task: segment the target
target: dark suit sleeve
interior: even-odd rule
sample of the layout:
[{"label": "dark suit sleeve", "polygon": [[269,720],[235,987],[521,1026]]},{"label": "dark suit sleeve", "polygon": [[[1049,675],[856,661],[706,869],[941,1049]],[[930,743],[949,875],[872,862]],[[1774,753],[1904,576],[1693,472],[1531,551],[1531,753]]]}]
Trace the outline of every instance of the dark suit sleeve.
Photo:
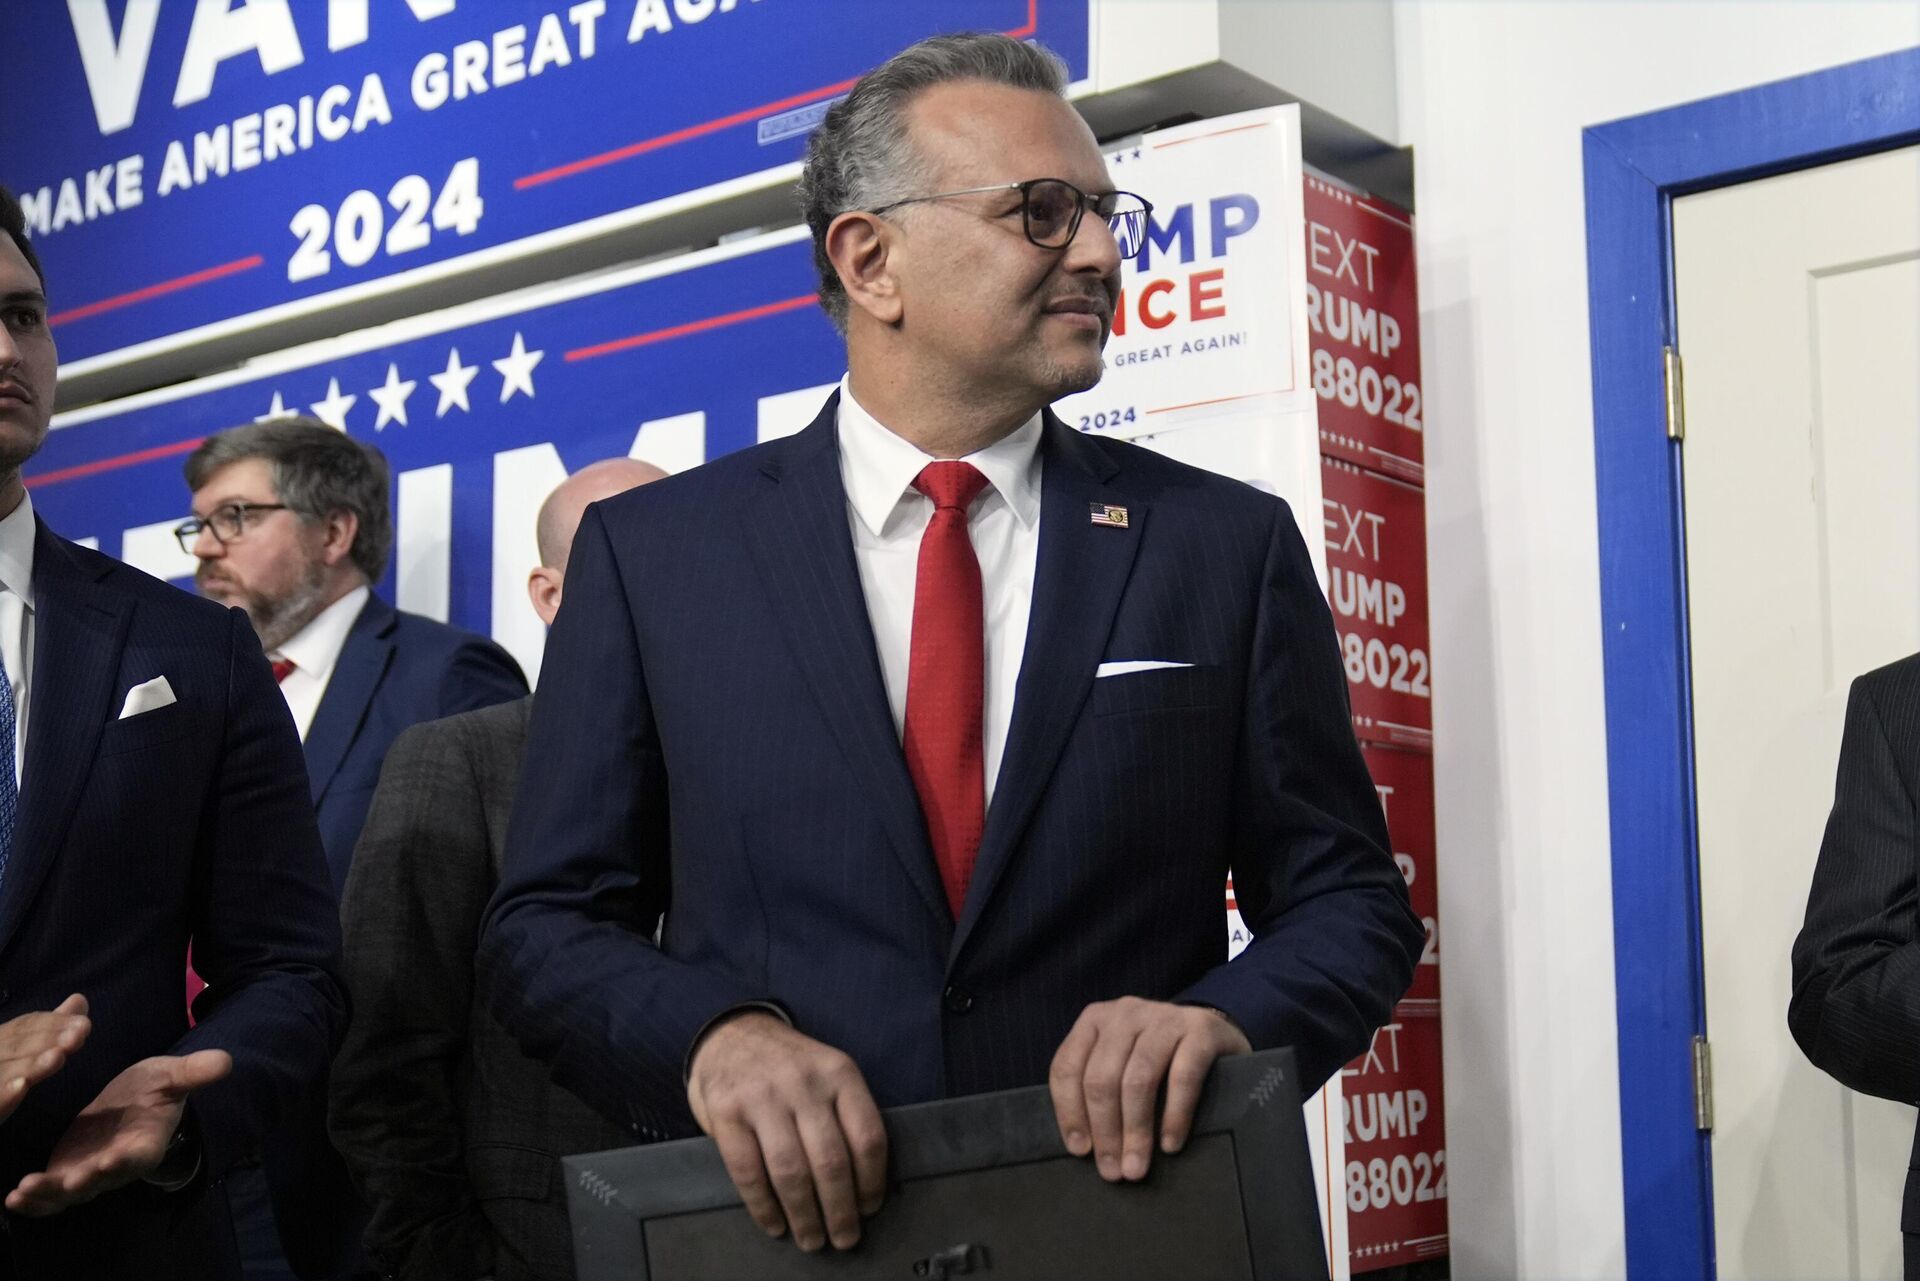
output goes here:
[{"label": "dark suit sleeve", "polygon": [[483,637],[474,636],[463,640],[447,664],[439,687],[437,716],[443,717],[521,699],[528,694],[528,684],[516,661],[499,645]]},{"label": "dark suit sleeve", "polygon": [[485,810],[476,775],[455,727],[432,723],[404,731],[390,750],[355,853],[343,898],[344,974],[354,1013],[331,1076],[329,1130],[370,1210],[365,1245],[381,1271],[405,1278],[480,1277],[493,1269],[491,1235],[464,1168],[464,1112],[455,1086],[468,1052],[474,947],[492,881]]},{"label": "dark suit sleeve", "polygon": [[1290,512],[1281,504],[1271,540],[1249,667],[1249,700],[1238,769],[1233,879],[1238,908],[1255,938],[1237,958],[1208,972],[1179,999],[1212,1005],[1235,1019],[1256,1049],[1292,1045],[1304,1085],[1313,1089],[1363,1049],[1408,987],[1425,935],[1410,907],[1405,883],[1389,852],[1381,806],[1353,734],[1347,691],[1330,615]]},{"label": "dark suit sleeve", "polygon": [[1916,858],[1920,858],[1914,798],[1889,736],[1889,727],[1903,730],[1898,741],[1909,740],[1917,705],[1903,716],[1876,701],[1868,678],[1855,682],[1849,697],[1833,806],[1819,853],[1803,926],[1792,951],[1793,985],[1788,1022],[1795,1039],[1812,1062],[1852,1089],[1903,1102],[1920,1102],[1920,911],[1917,907]]},{"label": "dark suit sleeve", "polygon": [[[565,600],[549,638],[512,817],[502,882],[490,906],[479,952],[480,983],[489,1005],[530,1056],[550,1063],[555,1079],[605,1114],[642,1132],[686,1131],[691,1125],[681,1071],[697,1032],[719,1012],[769,995],[720,970],[671,958],[652,942],[670,892],[668,801],[665,766],[654,722],[631,604],[598,504],[588,508],[570,555]],[[700,851],[672,851],[671,858],[699,858]]]},{"label": "dark suit sleeve", "polygon": [[199,1022],[174,1047],[177,1055],[213,1048],[229,1051],[235,1064],[231,1075],[191,1098],[208,1170],[217,1176],[279,1123],[322,1075],[345,1022],[346,1006],[337,978],[340,938],[330,884],[316,829],[300,745],[289,714],[245,614],[234,608],[228,616],[229,681],[222,750],[198,835],[194,871],[192,932],[195,968],[209,985],[194,1006]]}]

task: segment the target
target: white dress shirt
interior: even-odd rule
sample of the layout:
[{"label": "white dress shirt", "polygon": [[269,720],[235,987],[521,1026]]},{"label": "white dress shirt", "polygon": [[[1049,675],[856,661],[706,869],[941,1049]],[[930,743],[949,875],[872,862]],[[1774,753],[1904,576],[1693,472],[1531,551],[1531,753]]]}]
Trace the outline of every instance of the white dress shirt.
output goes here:
[{"label": "white dress shirt", "polygon": [[292,661],[294,668],[279,685],[298,729],[300,739],[304,742],[351,628],[369,598],[371,589],[364,585],[354,589],[318,613],[302,630],[269,655],[270,659]]},{"label": "white dress shirt", "polygon": [[[854,399],[848,379],[842,379],[838,418],[840,468],[847,497],[854,552],[896,731],[903,734],[920,540],[933,512],[933,501],[912,488],[912,482],[929,462],[938,461],[877,421]],[[985,632],[983,759],[986,799],[990,803],[1006,743],[1027,634],[1039,543],[1042,461],[1038,451],[1043,419],[1039,414],[995,444],[962,459],[979,470],[989,483],[969,509],[968,532],[981,570]]]},{"label": "white dress shirt", "polygon": [[35,520],[30,497],[24,495],[15,509],[0,521],[0,651],[13,692],[15,710],[14,761],[17,786],[22,779],[34,650],[34,604],[32,581],[34,562]]}]

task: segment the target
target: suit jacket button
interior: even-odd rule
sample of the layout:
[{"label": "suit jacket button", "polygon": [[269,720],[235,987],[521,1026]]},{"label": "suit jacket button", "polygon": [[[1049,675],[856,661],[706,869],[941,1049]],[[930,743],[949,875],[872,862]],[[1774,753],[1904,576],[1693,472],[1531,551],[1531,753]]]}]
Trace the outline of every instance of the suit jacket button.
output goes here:
[{"label": "suit jacket button", "polygon": [[973,996],[958,987],[950,986],[944,990],[943,999],[946,1009],[953,1014],[965,1014],[973,1007]]}]

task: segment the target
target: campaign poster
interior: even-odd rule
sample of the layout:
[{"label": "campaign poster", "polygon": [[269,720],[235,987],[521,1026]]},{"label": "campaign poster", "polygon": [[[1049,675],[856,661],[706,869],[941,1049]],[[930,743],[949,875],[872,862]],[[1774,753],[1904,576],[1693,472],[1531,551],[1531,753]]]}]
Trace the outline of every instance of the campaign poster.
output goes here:
[{"label": "campaign poster", "polygon": [[1322,451],[1329,455],[1416,485],[1424,484],[1424,405],[1421,382],[1418,303],[1412,217],[1403,210],[1309,172],[1304,183],[1306,258],[1306,313],[1311,335],[1311,382],[1320,401],[1319,427]]},{"label": "campaign poster", "polygon": [[1432,668],[1429,645],[1424,494],[1413,485],[1368,471],[1334,457],[1322,457],[1322,511],[1328,571],[1328,593],[1349,688],[1356,733],[1365,742],[1427,750],[1432,745]]},{"label": "campaign poster", "polygon": [[201,0],[26,0],[7,6],[9,108],[0,114],[0,154],[56,293],[51,320],[71,376],[428,283],[458,293],[461,275],[526,254],[546,252],[789,178],[814,125],[862,73],[916,40],[945,30],[992,30],[1041,41],[1063,57],[1075,82],[1090,77],[1090,0],[573,0]]},{"label": "campaign poster", "polygon": [[1386,819],[1393,856],[1407,885],[1412,906],[1425,928],[1426,941],[1411,987],[1402,1002],[1438,1003],[1440,992],[1440,948],[1437,918],[1436,854],[1433,758],[1428,753],[1375,745],[1363,745],[1363,755]]},{"label": "campaign poster", "polygon": [[1377,1031],[1367,1052],[1342,1071],[1343,1168],[1340,1197],[1346,1216],[1352,1272],[1356,1274],[1443,1257],[1448,1253],[1448,1175],[1442,1091],[1440,1025],[1437,1008],[1404,1002],[1389,1022]]},{"label": "campaign poster", "polygon": [[1437,908],[1433,759],[1430,753],[1369,744],[1362,750],[1386,819],[1391,850],[1426,936],[1411,987],[1365,1053],[1342,1070],[1344,1162],[1342,1180],[1352,1270],[1360,1273],[1438,1258],[1448,1253],[1447,1178],[1441,1038],[1441,947]]},{"label": "campaign poster", "polygon": [[1122,290],[1106,355],[1106,376],[1098,387],[1055,406],[1070,424],[1087,431],[1130,438],[1161,434],[1203,423],[1260,416],[1285,438],[1314,444],[1315,400],[1308,372],[1306,263],[1298,106],[1285,106],[1227,116],[1146,134],[1106,151],[1114,186],[1145,198],[1153,207],[1136,253],[1122,261]]},{"label": "campaign poster", "polygon": [[1285,419],[1252,412],[1210,422],[1203,426],[1137,438],[1134,442],[1179,461],[1225,475],[1286,501],[1299,528],[1323,591],[1327,582],[1325,521],[1314,516],[1323,507],[1321,465],[1313,446],[1311,421],[1296,426]]},{"label": "campaign poster", "polygon": [[[1432,758],[1426,753],[1369,745],[1362,749],[1387,821],[1391,850],[1427,936],[1410,988],[1363,1054],[1346,1067],[1309,1103],[1307,1116],[1317,1178],[1328,1201],[1322,1212],[1326,1223],[1338,1222],[1345,1242],[1339,1255],[1354,1274],[1442,1257],[1448,1253],[1446,1154],[1440,1028],[1440,949],[1437,916]],[[1251,941],[1229,881],[1227,892],[1229,954],[1234,956]]]},{"label": "campaign poster", "polygon": [[1344,1159],[1342,1193],[1348,1224],[1351,1265],[1355,1274],[1439,1258],[1448,1253],[1448,1188],[1441,1047],[1440,948],[1436,919],[1432,758],[1428,754],[1372,745],[1363,749],[1386,815],[1393,852],[1427,935],[1412,988],[1363,1054],[1342,1071]]},{"label": "campaign poster", "polygon": [[539,561],[533,531],[538,505],[569,472],[602,457],[631,454],[677,472],[724,453],[799,429],[812,420],[845,369],[844,347],[817,303],[808,235],[797,228],[684,257],[420,317],[269,357],[234,371],[59,415],[46,445],[25,471],[35,507],[56,528],[162,578],[184,582],[195,566],[172,532],[189,509],[181,462],[205,436],[226,428],[296,412],[314,416],[382,450],[394,472],[395,568],[375,587],[399,607],[494,636],[536,680],[546,633],[527,597],[526,577]]}]

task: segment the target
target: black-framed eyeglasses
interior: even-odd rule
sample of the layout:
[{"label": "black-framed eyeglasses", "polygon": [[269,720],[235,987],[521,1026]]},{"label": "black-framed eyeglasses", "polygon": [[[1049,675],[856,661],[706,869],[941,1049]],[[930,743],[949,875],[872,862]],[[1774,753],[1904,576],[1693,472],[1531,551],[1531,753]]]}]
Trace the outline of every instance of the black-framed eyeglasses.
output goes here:
[{"label": "black-framed eyeglasses", "polygon": [[877,216],[905,205],[946,199],[957,196],[1005,191],[1020,192],[1024,235],[1035,246],[1050,250],[1062,250],[1072,242],[1085,212],[1090,208],[1106,221],[1123,258],[1136,257],[1144,243],[1152,204],[1137,194],[1121,191],[1088,194],[1061,178],[1040,178],[1026,181],[968,188],[903,199],[864,211]]},{"label": "black-framed eyeglasses", "polygon": [[183,551],[191,554],[193,544],[203,530],[212,532],[216,540],[223,545],[240,540],[250,528],[252,514],[257,513],[294,509],[284,504],[267,504],[236,501],[221,505],[204,517],[194,516],[182,522],[173,531]]}]

